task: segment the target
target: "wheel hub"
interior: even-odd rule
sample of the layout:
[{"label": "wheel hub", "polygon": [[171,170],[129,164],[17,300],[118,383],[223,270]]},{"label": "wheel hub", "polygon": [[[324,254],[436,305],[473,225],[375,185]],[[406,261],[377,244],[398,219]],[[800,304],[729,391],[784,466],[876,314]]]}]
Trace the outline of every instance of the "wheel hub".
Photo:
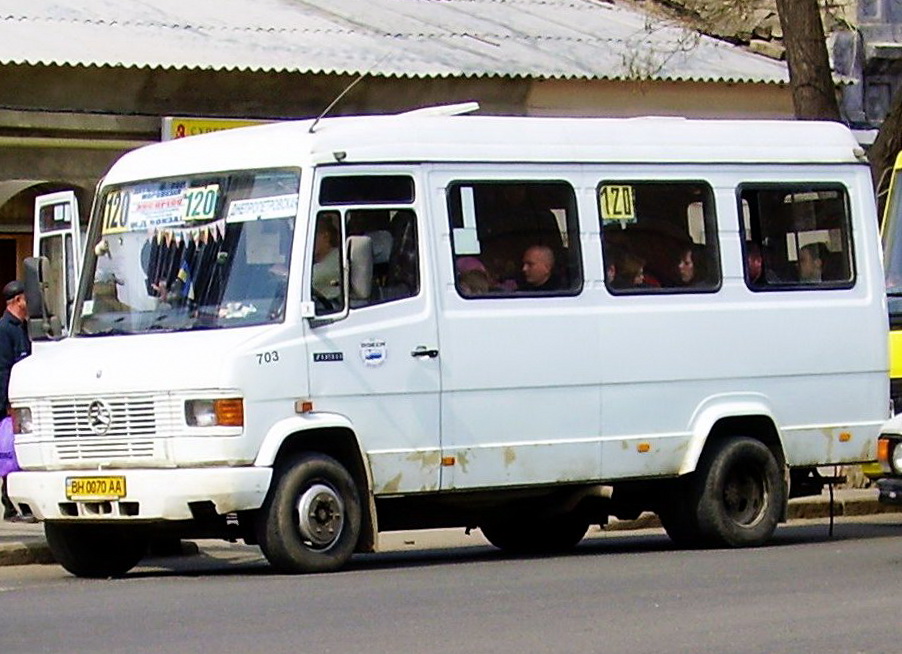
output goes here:
[{"label": "wheel hub", "polygon": [[752,526],[762,518],[766,501],[767,491],[761,477],[751,470],[735,470],[724,487],[723,500],[727,513],[735,523],[745,526]]},{"label": "wheel hub", "polygon": [[344,520],[344,508],[341,498],[335,490],[324,484],[314,484],[302,493],[299,499],[297,507],[300,531],[303,538],[316,548],[325,549],[334,543],[341,533]]}]

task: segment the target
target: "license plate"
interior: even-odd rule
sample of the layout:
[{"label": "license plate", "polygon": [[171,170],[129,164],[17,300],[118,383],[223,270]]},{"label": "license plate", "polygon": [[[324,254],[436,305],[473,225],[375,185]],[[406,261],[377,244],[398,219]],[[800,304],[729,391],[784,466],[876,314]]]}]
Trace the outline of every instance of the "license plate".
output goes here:
[{"label": "license plate", "polygon": [[66,482],[66,497],[71,500],[115,500],[126,496],[126,478],[122,476],[105,476],[101,477],[91,476],[78,477],[67,477]]}]

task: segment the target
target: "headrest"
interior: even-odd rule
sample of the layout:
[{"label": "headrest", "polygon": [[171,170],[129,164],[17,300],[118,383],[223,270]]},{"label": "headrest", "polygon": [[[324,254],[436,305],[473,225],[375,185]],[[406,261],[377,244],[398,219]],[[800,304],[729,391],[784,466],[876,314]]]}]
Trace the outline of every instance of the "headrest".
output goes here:
[{"label": "headrest", "polygon": [[350,299],[368,299],[372,291],[373,263],[373,243],[371,237],[365,236],[347,236],[349,271]]},{"label": "headrest", "polygon": [[387,263],[389,261],[392,248],[393,238],[390,232],[386,230],[376,230],[366,234],[372,239],[373,253],[373,259],[375,264]]}]

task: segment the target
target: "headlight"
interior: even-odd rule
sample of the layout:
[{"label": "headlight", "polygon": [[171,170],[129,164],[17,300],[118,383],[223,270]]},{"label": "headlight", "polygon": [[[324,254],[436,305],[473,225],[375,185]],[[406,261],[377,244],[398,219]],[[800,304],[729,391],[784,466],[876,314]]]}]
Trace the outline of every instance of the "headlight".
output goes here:
[{"label": "headlight", "polygon": [[243,402],[241,398],[227,398],[225,399],[209,399],[187,400],[185,404],[185,418],[188,425],[199,427],[228,426],[244,427]]},{"label": "headlight", "polygon": [[30,408],[26,407],[19,407],[11,409],[11,412],[14,434],[29,434],[33,432],[32,414]]},{"label": "headlight", "polygon": [[894,472],[898,474],[902,473],[902,441],[897,441],[892,445],[891,454],[891,465]]}]

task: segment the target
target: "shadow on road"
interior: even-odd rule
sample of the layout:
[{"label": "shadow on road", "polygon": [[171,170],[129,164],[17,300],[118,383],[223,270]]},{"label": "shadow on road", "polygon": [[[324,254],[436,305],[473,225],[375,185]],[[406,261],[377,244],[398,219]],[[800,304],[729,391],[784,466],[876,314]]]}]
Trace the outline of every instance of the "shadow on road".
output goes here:
[{"label": "shadow on road", "polygon": [[[533,560],[537,562],[549,559],[646,554],[653,557],[656,553],[677,552],[690,553],[694,551],[676,548],[660,528],[632,532],[591,532],[573,551],[551,555],[509,555],[489,545],[408,550],[356,555],[342,572],[329,574],[354,574],[359,572],[483,563],[505,563],[511,561]],[[147,578],[173,576],[287,576],[274,572],[256,548],[242,545],[230,546],[222,544],[193,556],[153,558],[147,559],[126,578]],[[831,537],[828,521],[799,522],[780,526],[770,542],[761,549],[814,546],[818,544],[902,536],[902,517],[894,519],[858,519],[835,523]],[[743,550],[723,550],[727,552],[739,552]]]}]

